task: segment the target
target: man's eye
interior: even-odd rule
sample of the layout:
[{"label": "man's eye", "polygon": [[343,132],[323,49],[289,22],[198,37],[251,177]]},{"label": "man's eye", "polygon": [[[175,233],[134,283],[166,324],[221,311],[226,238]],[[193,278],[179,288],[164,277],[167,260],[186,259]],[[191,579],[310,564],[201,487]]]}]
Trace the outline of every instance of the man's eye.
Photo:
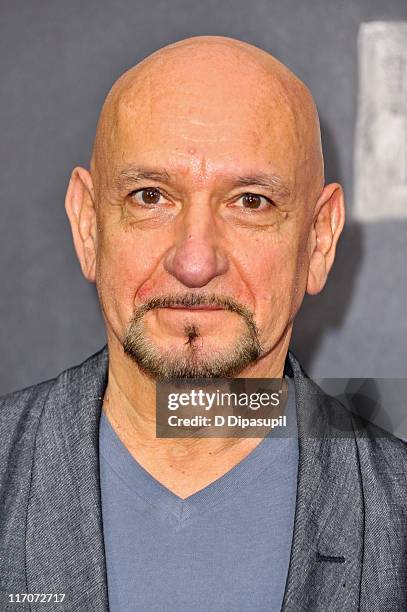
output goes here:
[{"label": "man's eye", "polygon": [[258,194],[250,193],[244,193],[239,199],[242,203],[244,208],[249,209],[257,209],[266,208],[272,206],[273,204],[272,200],[264,196]]},{"label": "man's eye", "polygon": [[153,206],[158,204],[162,204],[165,200],[161,193],[158,189],[154,188],[144,188],[131,192],[130,196],[136,203],[142,206]]}]

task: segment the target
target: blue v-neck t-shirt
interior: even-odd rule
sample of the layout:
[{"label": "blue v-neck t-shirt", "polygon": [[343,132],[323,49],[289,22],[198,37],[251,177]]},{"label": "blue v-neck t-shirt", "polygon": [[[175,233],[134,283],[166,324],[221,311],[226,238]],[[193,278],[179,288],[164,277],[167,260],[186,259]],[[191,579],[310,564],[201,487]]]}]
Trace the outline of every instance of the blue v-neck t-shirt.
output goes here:
[{"label": "blue v-neck t-shirt", "polygon": [[297,485],[298,449],[294,382],[287,378],[289,384],[288,401],[286,406],[287,424],[284,434],[273,431],[247,456],[223,476],[201,490],[185,499],[176,496],[147,472],[132,456],[114,431],[105,415],[101,414],[99,440],[102,513],[110,612],[173,611],[179,612],[258,611],[279,612],[282,605],[291,550]]}]

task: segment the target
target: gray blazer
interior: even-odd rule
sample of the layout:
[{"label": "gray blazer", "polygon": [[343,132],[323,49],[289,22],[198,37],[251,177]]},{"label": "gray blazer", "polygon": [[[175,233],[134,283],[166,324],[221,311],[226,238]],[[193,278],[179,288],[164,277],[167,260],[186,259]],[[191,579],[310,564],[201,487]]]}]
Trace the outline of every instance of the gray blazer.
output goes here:
[{"label": "gray blazer", "polygon": [[[70,612],[108,612],[108,602],[101,511],[98,460],[98,426],[104,392],[107,382],[108,351],[105,347],[82,364],[61,373],[57,378],[5,396],[0,401],[0,578],[1,610],[55,610]],[[405,443],[349,413],[335,400],[325,395],[303,372],[295,357],[290,352],[285,365],[295,380],[299,437],[299,466],[297,499],[292,549],[282,611],[287,612],[301,611],[318,612],[394,612],[407,610],[407,490],[406,486],[407,452]],[[8,593],[67,593],[63,604],[7,605]]]}]

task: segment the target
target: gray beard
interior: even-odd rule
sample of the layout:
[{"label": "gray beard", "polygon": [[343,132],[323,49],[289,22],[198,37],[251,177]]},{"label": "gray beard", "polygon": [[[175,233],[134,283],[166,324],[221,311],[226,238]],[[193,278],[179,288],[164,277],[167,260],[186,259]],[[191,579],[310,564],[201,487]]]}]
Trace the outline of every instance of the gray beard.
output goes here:
[{"label": "gray beard", "polygon": [[[159,381],[163,381],[179,378],[216,378],[231,377],[236,375],[260,357],[262,353],[258,330],[254,321],[253,314],[245,307],[240,305],[231,298],[222,296],[188,293],[153,298],[137,309],[133,315],[126,330],[122,343],[124,351],[139,367],[147,375]],[[245,323],[245,327],[232,346],[224,353],[220,352],[209,358],[201,357],[199,348],[200,338],[199,324],[186,324],[184,328],[185,348],[181,350],[182,356],[171,351],[159,350],[146,336],[142,318],[146,312],[155,308],[161,308],[176,305],[192,306],[197,305],[217,305],[240,315]]]}]

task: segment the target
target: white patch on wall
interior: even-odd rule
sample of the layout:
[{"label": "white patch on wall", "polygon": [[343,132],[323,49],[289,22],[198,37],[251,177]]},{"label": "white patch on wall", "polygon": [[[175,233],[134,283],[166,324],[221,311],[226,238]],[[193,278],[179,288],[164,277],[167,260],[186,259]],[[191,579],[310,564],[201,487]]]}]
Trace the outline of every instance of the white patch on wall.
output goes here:
[{"label": "white patch on wall", "polygon": [[372,221],[384,219],[407,218],[407,21],[397,22],[367,22],[360,25],[358,37],[359,78],[358,113],[356,132],[354,166],[354,217],[361,221]]}]

